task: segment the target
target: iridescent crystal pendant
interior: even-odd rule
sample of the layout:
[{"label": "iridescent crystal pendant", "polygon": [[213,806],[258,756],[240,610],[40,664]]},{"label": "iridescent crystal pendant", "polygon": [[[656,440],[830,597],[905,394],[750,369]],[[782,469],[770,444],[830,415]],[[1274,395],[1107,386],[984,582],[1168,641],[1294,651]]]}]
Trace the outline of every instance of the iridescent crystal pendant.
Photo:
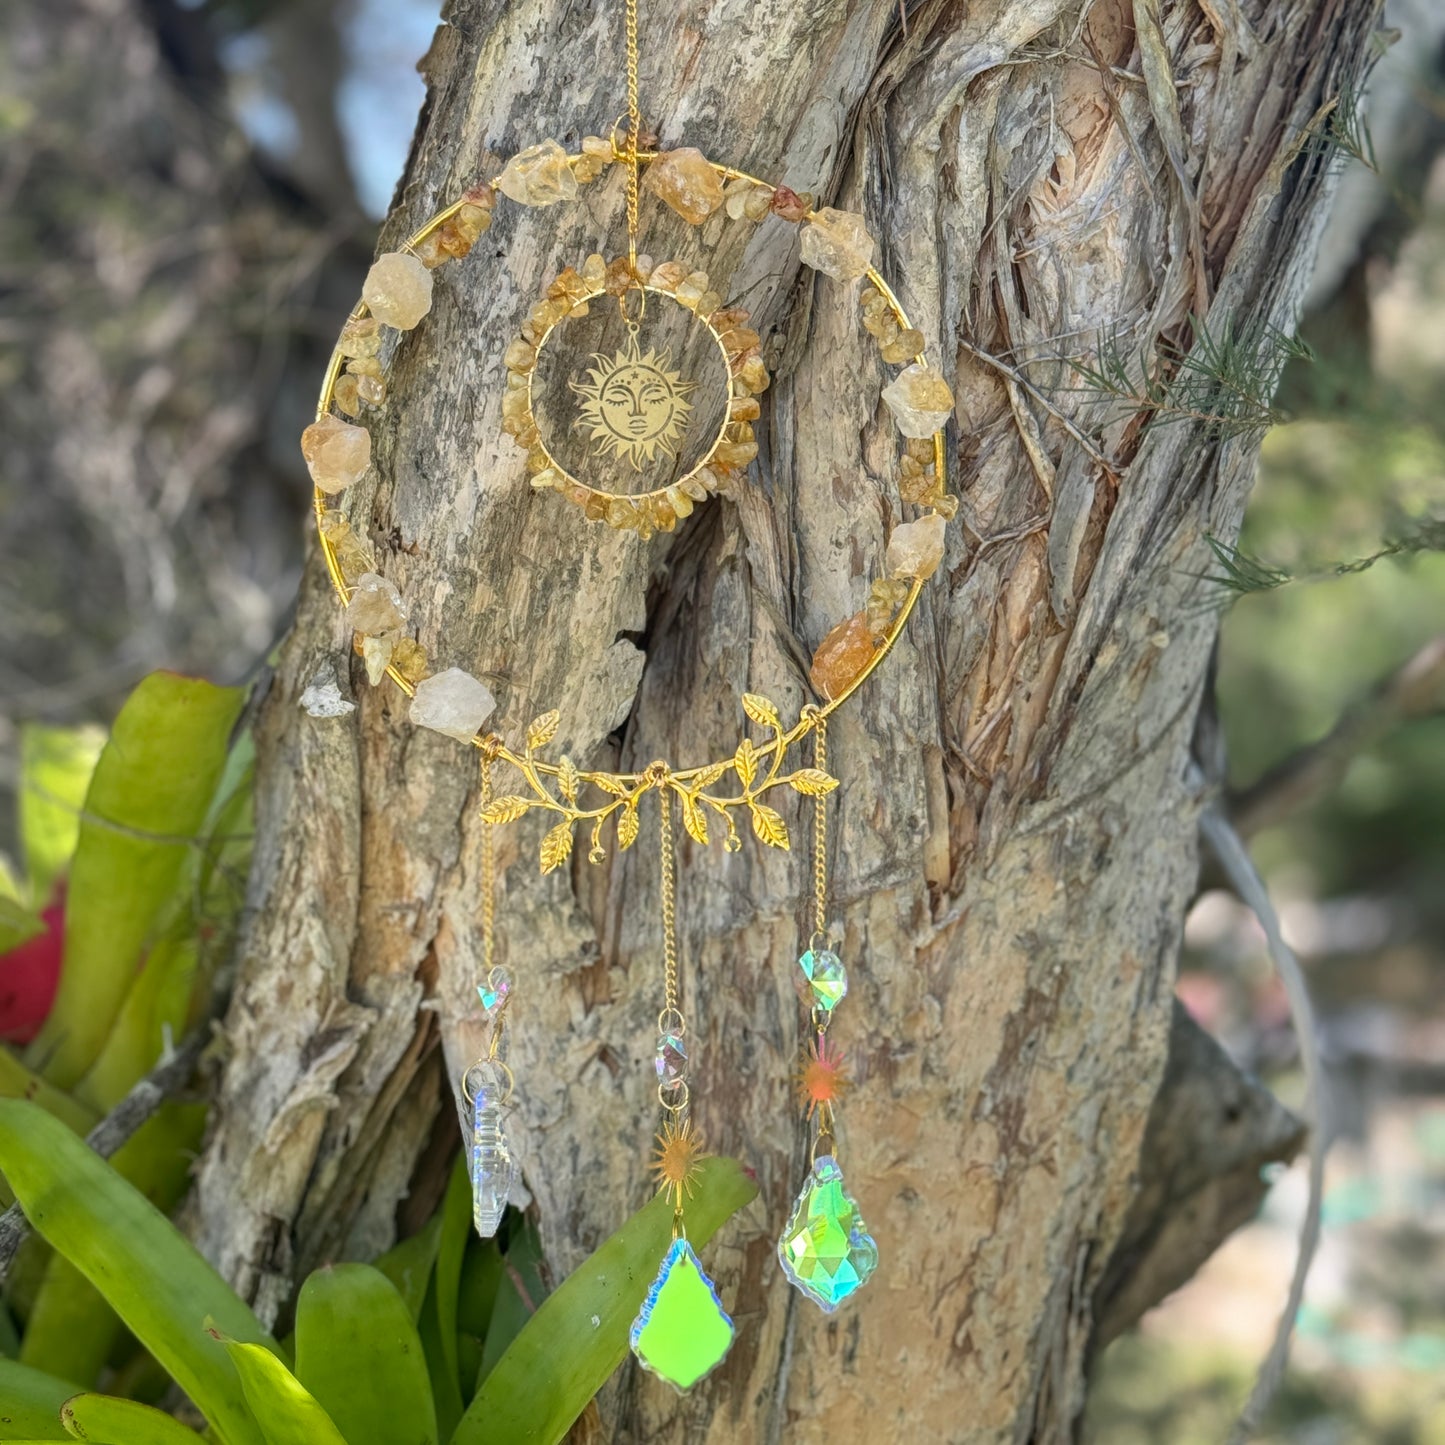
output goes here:
[{"label": "iridescent crystal pendant", "polygon": [[630,1330],[631,1349],[643,1366],[681,1391],[687,1390],[719,1364],[730,1348],[736,1328],[721,1304],[714,1287],[685,1237],[674,1240]]},{"label": "iridescent crystal pendant", "polygon": [[468,1082],[474,1087],[472,1145],[470,1174],[473,1196],[473,1221],[479,1236],[487,1240],[495,1235],[507,1206],[517,1170],[503,1126],[502,1111],[507,1086],[502,1072],[493,1062],[475,1064],[469,1072]]},{"label": "iridescent crystal pendant", "polygon": [[800,998],[808,1007],[819,1010],[828,1016],[846,994],[848,985],[846,969],[838,955],[830,950],[809,948],[797,959],[799,974],[794,981]]},{"label": "iridescent crystal pendant", "polygon": [[878,1246],[867,1230],[856,1202],[846,1190],[841,1169],[832,1155],[820,1155],[815,1161],[778,1243],[779,1261],[788,1280],[826,1312],[830,1313],[867,1282],[878,1263]]}]

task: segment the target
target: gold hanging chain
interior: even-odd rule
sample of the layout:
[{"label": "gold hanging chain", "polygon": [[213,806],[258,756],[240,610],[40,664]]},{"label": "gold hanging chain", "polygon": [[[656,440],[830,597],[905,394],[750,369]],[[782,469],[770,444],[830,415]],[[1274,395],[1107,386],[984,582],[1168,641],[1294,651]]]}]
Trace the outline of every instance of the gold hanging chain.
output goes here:
[{"label": "gold hanging chain", "polygon": [[[483,978],[489,979],[494,963],[494,946],[496,894],[494,824],[484,822],[483,827],[481,864],[482,916],[482,958]],[[485,750],[481,758],[481,802],[484,809],[493,801],[492,758]]]},{"label": "gold hanging chain", "polygon": [[638,0],[626,0],[627,98],[628,103],[627,202],[629,261],[635,273],[637,254],[639,171],[639,143],[641,126],[638,73]]},{"label": "gold hanging chain", "polygon": [[665,968],[665,998],[664,1017],[681,1019],[682,1015],[678,1005],[678,970],[676,936],[675,883],[675,852],[672,823],[671,790],[665,788],[660,791],[659,831],[661,890]]},{"label": "gold hanging chain", "polygon": [[[815,796],[814,839],[814,887],[815,891],[814,938],[826,938],[828,891],[827,860],[827,796],[821,793]],[[814,732],[814,766],[821,772],[827,773],[827,717],[820,713],[817,717]]]}]

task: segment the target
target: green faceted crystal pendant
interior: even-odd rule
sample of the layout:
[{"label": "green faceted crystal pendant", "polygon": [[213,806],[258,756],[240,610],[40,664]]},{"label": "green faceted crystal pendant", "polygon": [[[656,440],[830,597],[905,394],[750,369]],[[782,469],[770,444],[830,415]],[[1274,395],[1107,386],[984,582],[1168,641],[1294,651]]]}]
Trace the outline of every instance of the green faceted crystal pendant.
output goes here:
[{"label": "green faceted crystal pendant", "polygon": [[687,1390],[719,1364],[729,1350],[735,1335],[735,1325],[722,1307],[714,1287],[685,1237],[674,1241],[631,1329],[630,1346],[642,1365],[681,1391]]},{"label": "green faceted crystal pendant", "polygon": [[876,1241],[868,1234],[856,1201],[846,1192],[841,1169],[832,1155],[820,1155],[815,1161],[778,1243],[779,1261],[788,1280],[826,1312],[830,1313],[867,1282],[878,1262]]}]

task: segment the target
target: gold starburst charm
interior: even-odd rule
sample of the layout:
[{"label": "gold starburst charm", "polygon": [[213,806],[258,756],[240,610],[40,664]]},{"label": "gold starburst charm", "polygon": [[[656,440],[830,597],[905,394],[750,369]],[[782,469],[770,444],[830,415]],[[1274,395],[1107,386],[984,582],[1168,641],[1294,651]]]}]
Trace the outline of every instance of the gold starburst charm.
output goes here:
[{"label": "gold starburst charm", "polygon": [[672,1194],[675,1208],[680,1209],[684,1196],[692,1197],[701,1159],[708,1157],[702,1136],[688,1117],[680,1121],[670,1117],[657,1137],[657,1149],[651,1168],[660,1193]]},{"label": "gold starburst charm", "polygon": [[825,1037],[813,1041],[794,1076],[794,1083],[801,1103],[806,1105],[809,1120],[818,1112],[826,1125],[830,1123],[833,1108],[851,1086],[845,1052],[830,1046]]},{"label": "gold starburst charm", "polygon": [[651,348],[642,352],[635,331],[624,346],[610,358],[594,353],[587,383],[568,383],[582,402],[582,424],[590,428],[593,456],[625,458],[636,471],[660,453],[675,456],[691,406],[686,396],[695,389],[695,383],[685,382],[672,366],[670,353]]}]

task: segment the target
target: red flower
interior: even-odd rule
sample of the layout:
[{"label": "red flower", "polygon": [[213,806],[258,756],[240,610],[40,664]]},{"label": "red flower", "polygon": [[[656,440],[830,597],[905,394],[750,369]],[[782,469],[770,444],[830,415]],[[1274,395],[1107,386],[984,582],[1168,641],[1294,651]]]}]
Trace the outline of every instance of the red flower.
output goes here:
[{"label": "red flower", "polygon": [[34,1038],[50,1012],[59,983],[64,939],[64,894],[40,915],[46,926],[44,931],[0,957],[0,1042],[25,1045]]}]

